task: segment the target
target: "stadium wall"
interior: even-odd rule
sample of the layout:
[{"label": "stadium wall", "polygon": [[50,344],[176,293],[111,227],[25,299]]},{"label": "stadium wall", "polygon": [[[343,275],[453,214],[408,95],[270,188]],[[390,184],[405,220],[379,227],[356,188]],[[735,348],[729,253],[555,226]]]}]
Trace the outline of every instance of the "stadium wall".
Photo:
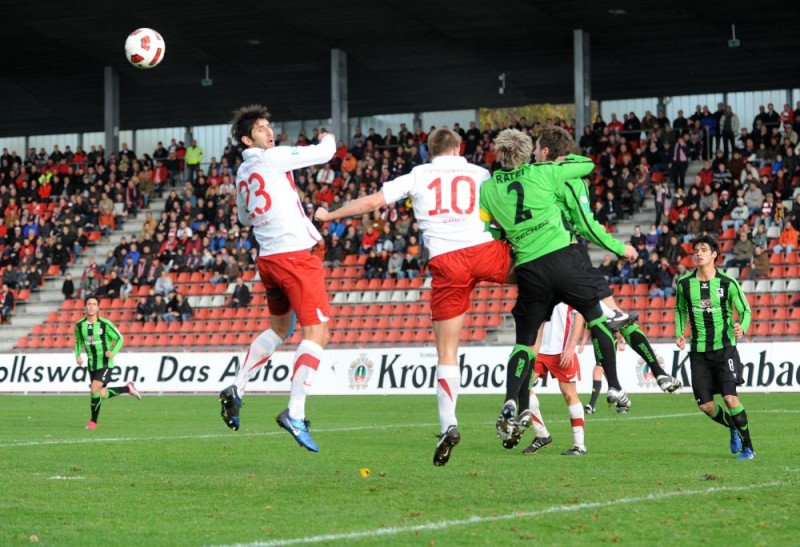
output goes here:
[{"label": "stadium wall", "polygon": [[[437,358],[435,348],[404,348],[327,350],[314,382],[313,395],[352,395],[434,394]],[[215,393],[233,382],[242,354],[228,352],[210,353],[137,353],[118,354],[112,384],[134,380],[140,390],[149,393]],[[89,382],[85,367],[77,367],[73,354],[0,354],[0,393],[85,393]],[[742,392],[800,392],[800,343],[746,343],[739,347],[744,368]],[[464,348],[460,355],[462,374],[462,394],[500,394],[504,392],[506,358],[511,350],[510,346]],[[289,391],[293,352],[277,352],[248,385],[248,393],[276,393]],[[618,353],[619,376],[623,386],[630,393],[660,393],[652,376],[635,353],[629,349]],[[657,344],[654,349],[665,361],[664,368],[682,380],[685,386],[690,386],[690,369],[687,352],[679,352],[673,344]],[[578,387],[581,393],[591,392],[591,372],[595,361],[588,347],[579,357],[583,374]],[[538,385],[536,393],[559,393],[557,383],[550,381]]]}]

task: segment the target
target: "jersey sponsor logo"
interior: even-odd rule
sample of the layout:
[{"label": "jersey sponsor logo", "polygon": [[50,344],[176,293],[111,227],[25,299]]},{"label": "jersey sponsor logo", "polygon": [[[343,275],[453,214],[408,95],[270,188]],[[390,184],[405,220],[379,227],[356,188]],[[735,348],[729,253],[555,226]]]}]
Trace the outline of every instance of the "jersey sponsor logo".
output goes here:
[{"label": "jersey sponsor logo", "polygon": [[698,306],[693,306],[692,311],[695,313],[707,313],[709,314],[719,312],[721,311],[721,307],[714,307],[711,299],[702,299],[698,302]]},{"label": "jersey sponsor logo", "polygon": [[546,226],[550,224],[550,218],[532,227],[517,234],[510,238],[513,243],[517,243]]}]

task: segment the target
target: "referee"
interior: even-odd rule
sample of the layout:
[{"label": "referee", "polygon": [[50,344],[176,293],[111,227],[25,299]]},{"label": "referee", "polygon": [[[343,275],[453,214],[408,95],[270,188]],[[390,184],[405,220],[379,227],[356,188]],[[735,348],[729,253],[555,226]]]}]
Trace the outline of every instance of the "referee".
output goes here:
[{"label": "referee", "polygon": [[141,400],[140,394],[131,381],[124,386],[116,387],[107,387],[114,364],[113,358],[119,351],[123,344],[123,338],[121,334],[111,321],[98,315],[99,301],[96,296],[88,296],[85,300],[86,315],[75,324],[75,353],[76,361],[79,366],[83,365],[82,351],[86,351],[88,368],[91,379],[91,419],[86,425],[86,429],[92,430],[97,428],[97,423],[102,399],[109,398],[126,393]]},{"label": "referee", "polygon": [[[691,332],[689,355],[691,366],[691,379],[694,395],[699,408],[716,422],[730,429],[730,450],[741,460],[755,459],[746,412],[737,395],[737,385],[743,384],[742,367],[736,346],[737,339],[742,337],[749,325],[751,317],[749,305],[741,288],[735,279],[716,269],[715,264],[719,254],[718,242],[712,236],[704,235],[694,239],[692,245],[697,269],[681,277],[677,283],[675,310],[676,344],[682,351],[686,346],[685,330],[688,316]],[[726,406],[722,407],[713,400],[716,393],[721,394]],[[734,318],[734,308],[738,316],[738,322]]]}]

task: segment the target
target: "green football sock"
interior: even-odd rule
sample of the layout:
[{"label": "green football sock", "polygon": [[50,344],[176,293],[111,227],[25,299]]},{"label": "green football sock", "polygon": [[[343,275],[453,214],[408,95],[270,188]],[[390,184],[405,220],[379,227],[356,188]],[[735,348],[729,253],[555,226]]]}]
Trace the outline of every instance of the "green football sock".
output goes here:
[{"label": "green football sock", "polygon": [[743,405],[741,403],[735,408],[730,410],[730,417],[731,415],[733,425],[741,435],[744,448],[753,449],[749,428],[749,422]]},{"label": "green football sock", "polygon": [[721,406],[715,402],[714,414],[710,416],[712,420],[724,426],[729,428],[734,427],[733,422],[731,415],[726,408]]},{"label": "green football sock", "polygon": [[91,421],[96,423],[98,419],[99,414],[101,405],[101,397],[99,392],[97,393],[91,393],[91,401],[90,405],[91,415]]},{"label": "green football sock", "polygon": [[620,329],[620,331],[627,343],[644,361],[655,376],[667,375],[666,371],[660,366],[655,353],[646,336],[636,322]]}]

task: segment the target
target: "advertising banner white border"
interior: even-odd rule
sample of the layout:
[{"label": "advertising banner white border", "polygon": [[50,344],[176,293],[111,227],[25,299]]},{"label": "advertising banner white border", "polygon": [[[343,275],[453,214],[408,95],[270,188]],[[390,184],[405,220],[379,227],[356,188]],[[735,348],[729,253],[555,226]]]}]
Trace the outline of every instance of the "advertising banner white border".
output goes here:
[{"label": "advertising banner white border", "polygon": [[[326,350],[314,381],[312,395],[356,395],[431,394],[435,392],[437,356],[434,348],[406,347],[333,350]],[[123,352],[115,358],[116,365],[110,385],[133,381],[141,391],[152,393],[215,393],[232,383],[243,354],[226,352],[189,353],[151,353]],[[0,354],[0,393],[85,393],[89,383],[86,368],[77,366],[71,353]],[[800,392],[800,343],[744,343],[738,348],[744,367],[744,384],[740,392]],[[505,365],[512,346],[463,347],[460,354],[462,393],[504,394]],[[282,351],[276,353],[249,383],[248,393],[288,392],[294,352]],[[660,393],[655,380],[638,356],[629,348],[618,353],[618,372],[623,388],[630,393]],[[690,386],[690,367],[687,353],[678,351],[674,344],[656,344],[654,348],[665,369],[682,380],[685,386]],[[577,386],[580,393],[590,393],[594,357],[588,347],[579,357],[582,377]],[[557,382],[551,380],[537,384],[537,393],[559,393]]]}]

